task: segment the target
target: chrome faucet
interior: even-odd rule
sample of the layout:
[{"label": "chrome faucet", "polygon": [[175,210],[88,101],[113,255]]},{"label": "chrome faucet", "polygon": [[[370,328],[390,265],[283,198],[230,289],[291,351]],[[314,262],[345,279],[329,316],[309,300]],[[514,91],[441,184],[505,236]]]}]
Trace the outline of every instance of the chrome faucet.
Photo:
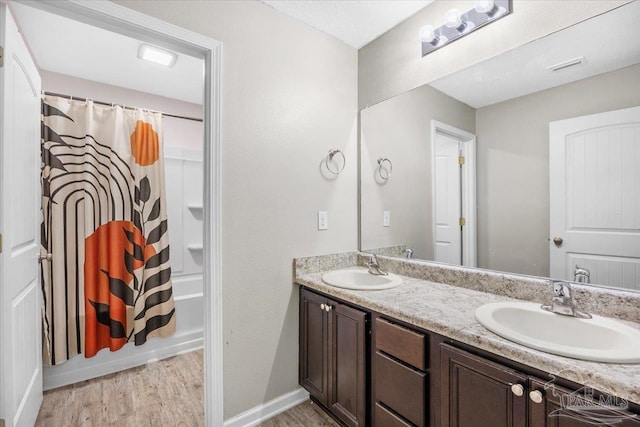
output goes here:
[{"label": "chrome faucet", "polygon": [[369,258],[369,261],[365,264],[368,268],[368,272],[373,275],[380,275],[384,276],[388,275],[388,273],[382,270],[380,266],[376,255],[375,254],[371,254]]},{"label": "chrome faucet", "polygon": [[590,273],[588,269],[581,267],[580,267],[576,265],[574,272],[574,281],[580,283],[590,283]]},{"label": "chrome faucet", "polygon": [[548,311],[555,313],[574,317],[587,319],[592,317],[591,315],[578,310],[575,306],[571,293],[571,287],[569,283],[561,281],[552,281],[554,295],[550,305],[542,305],[541,308]]},{"label": "chrome faucet", "polygon": [[407,248],[405,252],[407,260],[408,259],[412,259],[413,257],[414,252],[413,249],[409,248]]}]

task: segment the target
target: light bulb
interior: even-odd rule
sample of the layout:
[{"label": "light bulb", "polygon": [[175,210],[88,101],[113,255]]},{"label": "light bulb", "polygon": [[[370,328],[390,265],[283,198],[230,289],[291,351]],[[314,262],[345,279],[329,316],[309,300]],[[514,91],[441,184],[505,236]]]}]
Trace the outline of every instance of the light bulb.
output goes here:
[{"label": "light bulb", "polygon": [[424,43],[432,43],[438,39],[438,36],[436,35],[434,27],[430,25],[425,25],[419,30],[420,40]]},{"label": "light bulb", "polygon": [[447,11],[444,18],[445,24],[448,28],[460,28],[463,24],[462,18],[460,10],[456,9],[451,9]]},{"label": "light bulb", "polygon": [[493,0],[475,0],[475,10],[479,13],[489,14],[490,13],[494,11],[495,7],[495,1]]}]

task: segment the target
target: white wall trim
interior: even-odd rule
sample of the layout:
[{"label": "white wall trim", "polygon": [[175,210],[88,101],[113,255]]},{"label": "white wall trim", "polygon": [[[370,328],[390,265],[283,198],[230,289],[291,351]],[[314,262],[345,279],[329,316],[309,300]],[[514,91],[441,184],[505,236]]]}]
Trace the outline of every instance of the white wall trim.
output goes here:
[{"label": "white wall trim", "polygon": [[91,366],[64,372],[56,373],[54,368],[48,371],[44,378],[44,391],[72,384],[140,366],[148,363],[157,361],[203,348],[203,343],[202,330],[188,334],[184,334],[177,343],[149,351],[143,351],[144,349],[131,356],[125,358],[121,358],[104,363],[95,364]]},{"label": "white wall trim", "polygon": [[447,135],[459,140],[462,144],[462,152],[466,162],[462,170],[461,180],[462,190],[462,215],[465,219],[466,223],[462,230],[462,265],[468,267],[477,267],[477,257],[476,180],[476,136],[470,133],[447,124],[435,120],[431,120],[430,148],[431,152],[431,166],[432,224],[433,246],[434,255],[436,250],[435,243],[436,230],[435,219],[436,212],[435,201],[435,138],[438,133]]},{"label": "white wall trim", "polygon": [[85,1],[81,0],[14,0],[91,25],[129,36],[166,48],[204,58],[205,67],[204,86],[204,234],[204,343],[205,425],[210,427],[223,425],[223,350],[221,256],[221,187],[220,144],[221,66],[222,44],[215,40],[141,13],[106,0]]},{"label": "white wall trim", "polygon": [[233,417],[224,421],[224,427],[248,427],[257,425],[305,401],[309,398],[309,393],[301,388],[280,396],[270,401],[257,406]]}]

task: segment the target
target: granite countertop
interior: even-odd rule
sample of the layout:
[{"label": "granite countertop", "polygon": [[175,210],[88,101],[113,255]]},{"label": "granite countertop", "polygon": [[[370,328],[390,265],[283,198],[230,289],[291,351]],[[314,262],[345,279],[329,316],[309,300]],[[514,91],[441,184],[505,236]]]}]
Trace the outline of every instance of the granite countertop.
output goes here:
[{"label": "granite countertop", "polygon": [[[393,289],[374,291],[360,291],[338,288],[323,283],[321,279],[322,273],[298,275],[295,279],[296,283],[355,304],[492,353],[569,380],[606,392],[640,405],[640,364],[615,364],[584,361],[555,355],[532,349],[504,339],[487,330],[475,320],[474,312],[477,308],[487,303],[520,300],[504,296],[403,276],[403,284]],[[640,324],[619,321],[640,330]]]}]

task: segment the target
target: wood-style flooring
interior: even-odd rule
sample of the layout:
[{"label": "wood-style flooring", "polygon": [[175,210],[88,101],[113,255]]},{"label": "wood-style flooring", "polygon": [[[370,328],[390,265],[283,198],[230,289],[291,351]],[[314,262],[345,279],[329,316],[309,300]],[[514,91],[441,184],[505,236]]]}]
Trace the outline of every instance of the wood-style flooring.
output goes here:
[{"label": "wood-style flooring", "polygon": [[305,402],[282,413],[260,424],[259,427],[296,427],[300,426],[309,427],[327,427],[340,426],[336,422],[315,404],[310,401]]},{"label": "wood-style flooring", "polygon": [[[98,427],[107,426],[130,427],[172,427],[176,426],[195,427],[204,425],[203,390],[203,352],[199,350],[124,371],[45,392],[42,406],[35,427]],[[307,401],[262,423],[260,427],[331,427],[339,425],[316,405]]]},{"label": "wood-style flooring", "polygon": [[103,426],[136,427],[183,426],[187,427],[204,426],[203,387],[203,351],[199,350],[105,376],[45,392],[42,406],[36,423],[36,427],[99,427]]}]

